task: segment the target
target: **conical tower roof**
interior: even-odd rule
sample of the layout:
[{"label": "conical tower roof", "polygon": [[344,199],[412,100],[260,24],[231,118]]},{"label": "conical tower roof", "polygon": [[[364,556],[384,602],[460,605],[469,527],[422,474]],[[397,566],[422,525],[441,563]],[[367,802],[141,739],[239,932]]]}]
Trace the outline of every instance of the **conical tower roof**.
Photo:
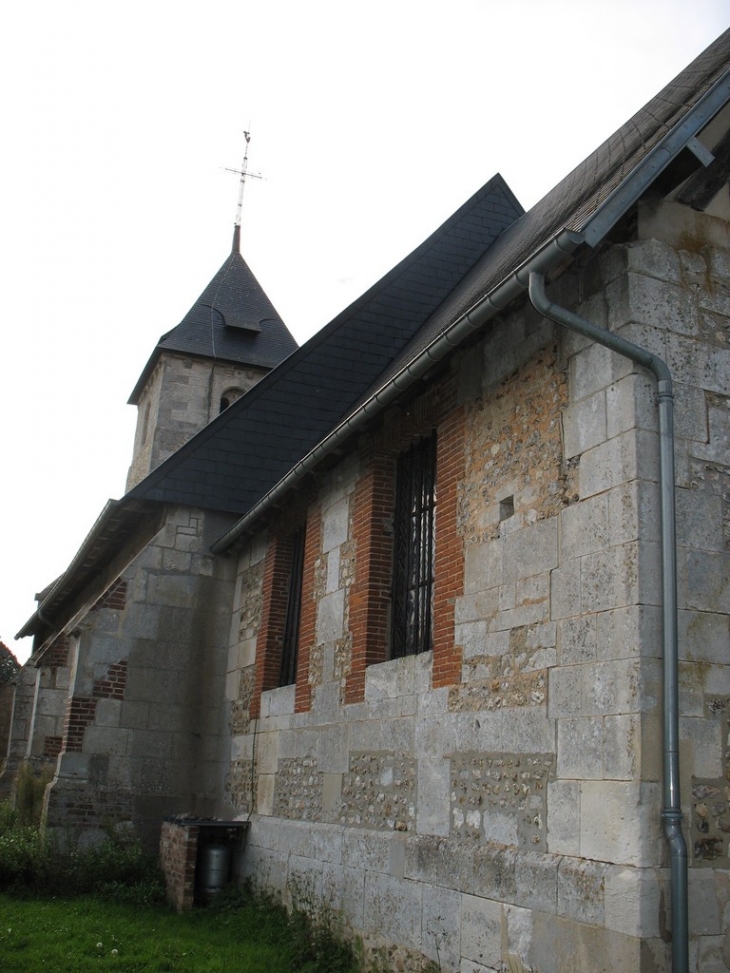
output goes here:
[{"label": "conical tower roof", "polygon": [[297,348],[296,342],[235,245],[237,241],[234,235],[234,248],[205,289],[179,324],[160,338],[129,399],[130,404],[136,405],[151,373],[163,351],[171,351],[203,358],[222,360],[271,369],[276,366]]}]

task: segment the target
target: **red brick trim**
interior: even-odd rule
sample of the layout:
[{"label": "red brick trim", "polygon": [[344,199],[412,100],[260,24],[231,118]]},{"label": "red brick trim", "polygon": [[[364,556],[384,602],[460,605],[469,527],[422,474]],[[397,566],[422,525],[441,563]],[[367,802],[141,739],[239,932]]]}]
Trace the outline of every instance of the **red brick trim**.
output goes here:
[{"label": "red brick trim", "polygon": [[126,600],[128,583],[126,579],[118,578],[97,601],[91,608],[90,611],[95,611],[103,609],[122,610],[126,607]]},{"label": "red brick trim", "polygon": [[70,698],[67,708],[64,729],[64,750],[68,752],[81,752],[85,730],[94,720],[98,701],[105,698],[124,700],[128,665],[126,659],[110,666],[105,677],[94,682],[91,696],[75,694]]},{"label": "red brick trim", "polygon": [[315,577],[317,561],[321,555],[322,536],[321,521],[321,509],[317,503],[310,511],[307,521],[305,541],[298,656],[295,698],[295,712],[303,712],[311,709],[312,687],[309,680],[310,657],[316,636],[316,623],[317,603],[315,593]]},{"label": "red brick trim", "polygon": [[349,593],[349,621],[352,640],[351,668],[346,681],[344,701],[350,704],[364,699],[365,673],[368,665],[386,660],[388,637],[387,629],[392,567],[392,522],[394,498],[394,469],[392,457],[379,454],[370,457],[364,473],[358,481],[353,497],[353,537],[355,545],[355,577]]},{"label": "red brick trim", "polygon": [[62,667],[68,665],[68,657],[70,645],[68,635],[60,635],[54,641],[49,648],[44,654],[43,659],[43,665],[53,668]]},{"label": "red brick trim", "polygon": [[50,759],[56,758],[62,749],[63,737],[47,735],[44,740],[43,756]]},{"label": "red brick trim", "polygon": [[254,691],[250,714],[252,720],[260,716],[260,701],[262,692],[272,689],[278,685],[285,625],[292,554],[291,535],[272,534],[269,539],[264,567],[262,621],[257,636]]},{"label": "red brick trim", "polygon": [[178,912],[192,909],[194,902],[195,878],[198,844],[199,827],[191,824],[185,825],[163,820],[160,842],[160,861],[165,879],[168,899]]},{"label": "red brick trim", "polygon": [[[287,520],[285,530],[280,530],[270,536],[264,566],[262,620],[257,637],[254,691],[250,709],[250,719],[257,719],[260,715],[261,693],[279,686],[282,649],[285,629],[293,551],[293,535],[291,524]],[[311,705],[311,687],[309,683],[309,658],[315,636],[316,608],[314,593],[315,563],[321,551],[321,516],[319,507],[315,506],[310,511],[306,524],[298,646],[295,705],[297,712],[309,709]]]},{"label": "red brick trim", "polygon": [[465,478],[465,415],[462,407],[453,411],[439,424],[437,437],[436,484],[437,501],[435,535],[434,620],[434,653],[432,683],[434,688],[452,685],[461,681],[462,649],[455,642],[455,600],[464,593],[464,544],[458,529],[458,497],[459,485]]}]

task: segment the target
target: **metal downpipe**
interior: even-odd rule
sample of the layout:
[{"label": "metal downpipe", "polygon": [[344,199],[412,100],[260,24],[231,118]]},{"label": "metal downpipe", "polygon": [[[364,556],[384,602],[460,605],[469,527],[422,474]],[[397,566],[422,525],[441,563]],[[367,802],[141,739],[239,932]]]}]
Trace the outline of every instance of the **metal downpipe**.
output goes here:
[{"label": "metal downpipe", "polygon": [[567,328],[585,336],[650,370],[657,380],[660,455],[659,476],[661,519],[662,625],[664,720],[664,769],[662,818],[671,861],[672,968],[673,973],[688,973],[688,915],[687,850],[682,828],[682,814],[680,800],[678,672],[677,589],[673,412],[673,398],[671,374],[665,362],[648,351],[550,301],[546,295],[544,273],[531,272],[529,276],[529,294],[532,304],[542,315]]}]

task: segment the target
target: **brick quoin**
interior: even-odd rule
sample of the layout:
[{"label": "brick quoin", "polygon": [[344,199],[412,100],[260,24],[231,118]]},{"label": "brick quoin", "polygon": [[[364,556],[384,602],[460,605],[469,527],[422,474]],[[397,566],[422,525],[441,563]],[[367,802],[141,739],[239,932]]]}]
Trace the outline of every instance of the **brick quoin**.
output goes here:
[{"label": "brick quoin", "polygon": [[436,486],[437,501],[435,531],[434,600],[434,626],[433,637],[434,649],[432,685],[436,688],[457,684],[461,678],[462,648],[455,643],[455,601],[464,591],[464,555],[463,540],[459,534],[457,519],[459,486],[465,476],[465,415],[463,407],[449,412],[439,425],[437,437]]},{"label": "brick quoin", "polygon": [[60,635],[54,641],[44,655],[43,664],[53,668],[62,667],[68,665],[68,656],[70,645],[68,635]]},{"label": "brick quoin", "polygon": [[364,700],[366,669],[370,664],[385,661],[388,639],[387,629],[392,569],[392,552],[393,542],[391,529],[394,501],[394,465],[392,456],[370,455],[364,473],[357,483],[353,498],[353,536],[355,547],[355,577],[349,593],[349,620],[352,643],[351,668],[347,677],[344,696],[346,704]]},{"label": "brick quoin", "polygon": [[64,742],[63,749],[68,752],[81,752],[85,729],[94,721],[98,699],[109,698],[123,700],[125,695],[128,663],[124,660],[110,666],[104,678],[94,681],[91,696],[75,694],[70,698],[66,712],[64,728]]},{"label": "brick quoin", "polygon": [[309,680],[310,658],[316,635],[316,619],[317,603],[315,597],[315,568],[317,559],[321,556],[322,535],[321,516],[321,507],[315,504],[311,509],[307,520],[302,581],[301,608],[298,644],[298,654],[295,696],[295,712],[308,711],[311,707],[312,688]]},{"label": "brick quoin", "polygon": [[46,735],[44,741],[43,756],[50,759],[52,758],[56,758],[61,751],[63,740],[62,736],[56,736]]},{"label": "brick quoin", "polygon": [[118,578],[111,586],[92,607],[89,611],[96,611],[101,609],[122,610],[126,607],[127,583],[126,579]]}]

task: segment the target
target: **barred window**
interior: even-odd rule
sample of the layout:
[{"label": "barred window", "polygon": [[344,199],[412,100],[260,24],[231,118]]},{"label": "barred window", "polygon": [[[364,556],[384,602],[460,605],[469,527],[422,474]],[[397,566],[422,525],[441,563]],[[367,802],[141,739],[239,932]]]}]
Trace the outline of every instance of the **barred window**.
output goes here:
[{"label": "barred window", "polygon": [[291,685],[296,682],[297,665],[304,557],[305,528],[301,527],[290,537],[291,569],[288,588],[286,613],[282,645],[279,686]]},{"label": "barred window", "polygon": [[396,473],[396,493],[394,524],[391,654],[394,658],[429,651],[432,647],[433,611],[434,518],[436,505],[435,474],[436,468],[436,433],[421,439],[398,458]]}]

